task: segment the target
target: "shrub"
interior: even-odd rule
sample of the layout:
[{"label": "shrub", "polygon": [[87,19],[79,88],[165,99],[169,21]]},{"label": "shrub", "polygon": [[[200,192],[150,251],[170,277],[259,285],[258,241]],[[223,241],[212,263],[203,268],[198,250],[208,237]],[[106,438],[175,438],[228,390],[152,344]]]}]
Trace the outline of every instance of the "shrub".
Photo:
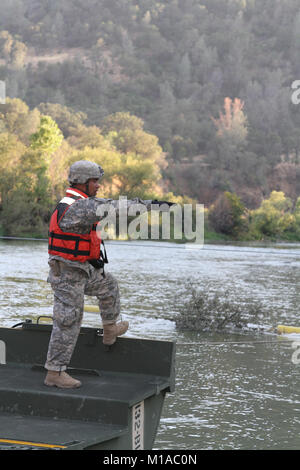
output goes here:
[{"label": "shrub", "polygon": [[225,192],[219,196],[215,203],[211,208],[208,215],[209,221],[213,228],[218,232],[223,233],[227,235],[237,236],[243,225],[243,219],[242,217],[245,211],[245,208],[239,197],[235,193]]},{"label": "shrub", "polygon": [[177,313],[175,317],[176,327],[181,330],[206,331],[212,331],[221,330],[227,327],[236,328],[240,328],[247,327],[247,323],[251,320],[252,322],[257,323],[262,313],[262,307],[257,301],[246,305],[241,302],[233,302],[229,300],[229,292],[227,291],[222,295],[210,291],[210,289],[205,287],[200,289],[192,283],[185,285],[185,292],[174,302],[174,308]]},{"label": "shrub", "polygon": [[291,213],[292,203],[290,199],[286,197],[283,192],[273,191],[268,199],[264,200],[258,209],[251,211],[251,219],[250,230],[255,233],[261,234],[260,239],[264,236],[271,236],[280,237],[287,231],[291,230],[295,223],[295,216]]}]

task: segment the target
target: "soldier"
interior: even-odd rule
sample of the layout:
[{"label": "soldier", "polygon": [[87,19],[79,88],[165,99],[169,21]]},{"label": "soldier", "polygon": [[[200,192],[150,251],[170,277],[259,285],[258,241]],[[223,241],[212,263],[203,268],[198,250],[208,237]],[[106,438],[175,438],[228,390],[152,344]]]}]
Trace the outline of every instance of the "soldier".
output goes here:
[{"label": "soldier", "polygon": [[[95,197],[99,188],[99,182],[104,173],[101,167],[93,162],[85,161],[77,161],[70,167],[69,178],[70,188],[66,190],[66,195],[58,204],[53,213],[50,221],[49,236],[49,260],[50,270],[48,280],[54,292],[53,325],[45,367],[48,371],[44,383],[49,386],[56,386],[60,388],[78,388],[82,383],[65,372],[76,344],[83,316],[84,302],[84,294],[96,296],[98,300],[103,324],[103,344],[112,345],[118,336],[123,335],[127,330],[129,325],[127,321],[120,321],[120,303],[118,283],[110,273],[104,271],[104,265],[107,261],[106,252],[101,249],[102,245],[97,235],[96,225],[102,217],[97,215],[97,208],[102,204],[111,204],[117,211],[119,201],[107,199],[99,199]],[[138,199],[127,201],[127,205],[142,203],[150,210],[152,201],[142,201]]]}]

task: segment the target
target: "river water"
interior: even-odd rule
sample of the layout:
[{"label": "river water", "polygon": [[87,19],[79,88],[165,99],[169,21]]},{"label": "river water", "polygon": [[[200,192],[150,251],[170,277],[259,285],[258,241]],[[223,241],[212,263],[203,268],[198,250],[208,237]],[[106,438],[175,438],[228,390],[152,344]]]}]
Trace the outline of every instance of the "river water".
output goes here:
[{"label": "river water", "polygon": [[[186,249],[183,245],[147,242],[108,242],[107,247],[109,258],[109,271],[118,278],[122,297],[123,318],[130,321],[128,336],[177,341],[176,372],[176,391],[167,395],[154,449],[196,450],[202,449],[300,449],[300,364],[292,362],[293,342],[300,339],[300,335],[280,335],[268,330],[279,324],[300,326],[299,310],[300,247],[296,245],[251,246],[207,245],[202,249]],[[43,242],[0,241],[0,325],[11,326],[27,318],[35,320],[38,315],[52,315],[52,293],[47,281],[47,245]],[[198,285],[226,295],[227,299],[247,305],[257,299],[263,307],[263,314],[255,325],[249,314],[248,327],[240,331],[204,332],[178,331],[174,321],[174,301],[189,280]],[[83,326],[100,326],[98,314],[85,312]],[[93,304],[93,299],[87,298],[86,303]]]}]

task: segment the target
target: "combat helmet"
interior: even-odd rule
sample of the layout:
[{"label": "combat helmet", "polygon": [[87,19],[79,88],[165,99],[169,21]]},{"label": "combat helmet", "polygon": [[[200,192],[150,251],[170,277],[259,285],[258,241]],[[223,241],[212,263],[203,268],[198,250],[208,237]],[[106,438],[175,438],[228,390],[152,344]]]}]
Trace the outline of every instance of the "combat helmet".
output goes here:
[{"label": "combat helmet", "polygon": [[95,178],[100,179],[105,174],[101,166],[93,162],[85,160],[81,160],[72,164],[69,170],[68,180],[70,184],[82,184],[86,183],[90,179]]}]

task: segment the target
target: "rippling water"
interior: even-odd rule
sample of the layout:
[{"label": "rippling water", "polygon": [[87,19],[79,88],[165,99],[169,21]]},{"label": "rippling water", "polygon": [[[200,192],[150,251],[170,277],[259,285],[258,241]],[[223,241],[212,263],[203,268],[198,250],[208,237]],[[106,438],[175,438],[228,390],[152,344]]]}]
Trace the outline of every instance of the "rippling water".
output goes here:
[{"label": "rippling water", "polygon": [[[280,323],[300,326],[299,313],[300,250],[298,246],[249,247],[208,245],[202,250],[187,250],[181,245],[148,242],[130,243],[111,243],[106,244],[110,262],[109,269],[119,280],[122,297],[123,318],[130,320],[130,331],[127,336],[171,340],[177,341],[176,375],[176,391],[167,395],[155,445],[157,449],[300,449],[299,378],[300,366],[292,362],[292,339],[300,339],[297,335],[279,336],[271,332],[259,333],[253,331],[214,333],[181,332],[176,330],[173,318],[173,300],[182,286],[189,280],[193,280],[200,286],[208,286],[219,293],[224,292],[234,300],[247,303],[258,299],[265,309],[262,324],[271,327]],[[16,242],[0,241],[0,323],[7,327],[28,318],[52,314],[52,292],[46,281],[48,272],[46,243],[40,242]],[[97,314],[85,313],[84,326],[100,326]],[[86,303],[93,303],[93,299],[86,299]]]}]

